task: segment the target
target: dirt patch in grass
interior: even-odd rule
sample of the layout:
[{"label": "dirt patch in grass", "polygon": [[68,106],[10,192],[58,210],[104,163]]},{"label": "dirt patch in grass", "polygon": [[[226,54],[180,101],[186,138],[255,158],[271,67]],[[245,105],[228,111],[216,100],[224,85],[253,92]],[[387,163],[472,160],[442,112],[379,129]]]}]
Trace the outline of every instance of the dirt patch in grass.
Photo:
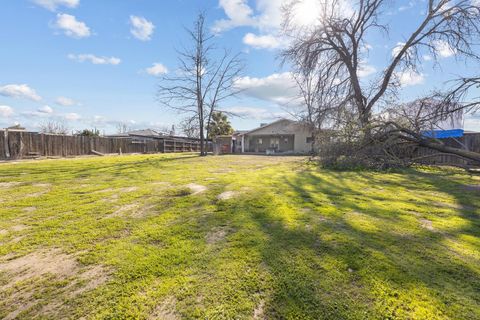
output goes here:
[{"label": "dirt patch in grass", "polygon": [[116,190],[117,189],[111,188],[107,188],[105,189],[99,190],[92,192],[95,193],[103,193],[112,192]]},{"label": "dirt patch in grass", "polygon": [[121,193],[127,193],[136,191],[140,188],[133,186],[131,187],[127,187],[115,189],[116,188],[108,188],[96,191],[93,193],[106,193],[115,191]]},{"label": "dirt patch in grass", "polygon": [[154,212],[155,205],[149,204],[151,205],[145,205],[141,206],[137,209],[133,210],[130,216],[134,218],[141,218],[147,216],[149,213]]},{"label": "dirt patch in grass", "polygon": [[51,190],[51,184],[45,183],[38,183],[31,185],[36,188],[40,188],[41,190],[37,192],[31,193],[25,196],[25,198],[38,197],[43,195],[47,193]]},{"label": "dirt patch in grass", "polygon": [[133,202],[135,203],[126,204],[119,207],[118,207],[116,211],[109,215],[108,216],[108,217],[119,216],[123,216],[127,215],[133,218],[140,218],[144,217],[149,214],[149,213],[154,211],[155,205],[151,204],[144,204],[137,202]]},{"label": "dirt patch in grass", "polygon": [[19,236],[14,238],[10,241],[13,243],[17,243],[21,241],[26,237],[24,236]]},{"label": "dirt patch in grass", "polygon": [[207,171],[211,174],[217,174],[230,173],[236,171],[232,169],[223,168],[219,168],[221,169],[213,170],[212,170]]},{"label": "dirt patch in grass", "polygon": [[38,209],[35,207],[25,207],[27,208],[23,208],[22,210],[27,213],[30,213],[35,211]]},{"label": "dirt patch in grass", "polygon": [[112,216],[119,216],[123,215],[123,214],[137,209],[140,205],[141,204],[134,202],[136,203],[132,203],[120,206],[116,211],[109,215],[109,217]]},{"label": "dirt patch in grass", "polygon": [[181,318],[176,312],[176,305],[177,301],[174,297],[170,297],[166,299],[163,302],[156,306],[153,312],[148,318],[150,320],[155,320],[159,319],[166,320],[176,320]]},{"label": "dirt patch in grass", "polygon": [[48,188],[48,190],[51,186],[51,184],[47,183],[36,183],[32,185],[34,186],[34,187],[46,189]]},{"label": "dirt patch in grass", "polygon": [[434,231],[435,230],[432,224],[432,221],[431,221],[427,219],[419,219],[419,221],[421,225],[421,227],[430,231]]},{"label": "dirt patch in grass", "polygon": [[21,184],[20,182],[0,182],[0,188],[11,188]]},{"label": "dirt patch in grass", "polygon": [[0,263],[0,271],[10,273],[10,280],[6,287],[12,286],[18,282],[24,281],[31,278],[40,277],[49,273],[62,278],[68,277],[74,275],[78,267],[75,259],[71,256],[64,253],[57,249],[51,249],[53,250],[34,252],[21,257]]},{"label": "dirt patch in grass", "polygon": [[120,197],[120,194],[125,193],[130,193],[139,190],[139,188],[137,187],[127,187],[123,188],[117,188],[119,189],[112,188],[108,188],[94,192],[97,193],[106,193],[115,192],[115,193],[101,200],[108,203],[114,203],[118,201]]},{"label": "dirt patch in grass", "polygon": [[158,182],[154,182],[150,184],[156,187],[170,187],[171,185],[171,183],[162,181],[156,181]]},{"label": "dirt patch in grass", "polygon": [[12,230],[16,232],[22,231],[28,229],[29,227],[25,225],[15,225],[11,227],[11,231]]},{"label": "dirt patch in grass", "polygon": [[[0,262],[0,272],[8,274],[8,282],[0,290],[6,293],[2,297],[9,307],[9,312],[4,319],[15,319],[23,312],[28,312],[30,308],[37,309],[36,314],[46,318],[57,318],[67,300],[94,289],[108,281],[110,273],[104,266],[99,265],[83,268],[77,262],[74,256],[64,253],[58,249],[51,249],[31,253],[23,256]],[[70,281],[66,286],[56,286],[46,289],[48,293],[44,295],[45,283],[54,283],[61,281]],[[42,307],[37,306],[40,303]]]},{"label": "dirt patch in grass", "polygon": [[462,209],[462,207],[461,205],[456,203],[440,202],[434,202],[434,205],[441,208],[459,209]]},{"label": "dirt patch in grass", "polygon": [[6,235],[10,232],[9,231],[4,229],[0,229],[0,236]]},{"label": "dirt patch in grass", "polygon": [[266,319],[264,312],[265,304],[264,300],[261,300],[254,310],[253,319],[258,320],[262,320]]},{"label": "dirt patch in grass", "polygon": [[206,191],[208,189],[205,186],[193,183],[192,183],[185,186],[189,189],[190,189],[192,195],[194,195],[202,193]]},{"label": "dirt patch in grass", "polygon": [[226,200],[234,198],[239,196],[239,193],[234,191],[227,191],[218,195],[217,198],[219,200]]},{"label": "dirt patch in grass", "polygon": [[103,266],[99,265],[94,266],[89,268],[79,275],[78,280],[75,284],[80,283],[80,286],[75,290],[70,293],[70,297],[75,297],[85,292],[90,291],[100,286],[108,281],[110,277],[110,271]]},{"label": "dirt patch in grass", "polygon": [[119,197],[119,195],[118,194],[114,194],[108,197],[103,199],[104,202],[113,203],[117,201],[118,201]]},{"label": "dirt patch in grass", "polygon": [[124,193],[128,193],[137,191],[140,188],[136,187],[132,186],[134,187],[127,187],[119,189],[118,191]]},{"label": "dirt patch in grass", "polygon": [[422,216],[420,215],[422,214],[416,211],[411,210],[407,210],[407,213],[412,215],[416,217]]},{"label": "dirt patch in grass", "polygon": [[229,232],[230,231],[228,227],[217,227],[212,230],[208,233],[207,234],[205,238],[207,243],[211,245],[220,242],[224,240]]}]

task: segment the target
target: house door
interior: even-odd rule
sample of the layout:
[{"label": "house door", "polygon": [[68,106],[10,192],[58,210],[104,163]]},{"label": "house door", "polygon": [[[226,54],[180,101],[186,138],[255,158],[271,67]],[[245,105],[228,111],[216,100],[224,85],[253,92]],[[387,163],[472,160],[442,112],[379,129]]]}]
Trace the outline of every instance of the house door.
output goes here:
[{"label": "house door", "polygon": [[273,137],[274,138],[270,138],[270,149],[277,150],[275,151],[279,150],[280,140],[281,139],[277,138]]}]

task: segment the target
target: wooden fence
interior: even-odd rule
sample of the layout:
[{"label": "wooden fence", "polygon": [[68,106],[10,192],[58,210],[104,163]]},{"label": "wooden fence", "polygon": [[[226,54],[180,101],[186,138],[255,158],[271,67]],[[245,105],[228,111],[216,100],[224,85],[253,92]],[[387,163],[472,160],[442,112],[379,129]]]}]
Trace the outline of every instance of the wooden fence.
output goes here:
[{"label": "wooden fence", "polygon": [[143,138],[139,137],[129,138],[99,137],[76,136],[43,134],[33,132],[11,131],[6,131],[0,130],[0,159],[2,160],[30,158],[43,156],[44,157],[63,157],[85,155],[92,154],[92,151],[104,154],[119,153],[157,153],[180,152],[200,152],[200,145],[198,141],[193,139],[167,138]]},{"label": "wooden fence", "polygon": [[[466,160],[460,157],[454,155],[446,154],[439,154],[439,152],[428,148],[421,147],[416,150],[414,157],[417,158],[421,158],[420,162],[423,163],[433,165],[454,165],[463,167],[470,166],[479,166],[480,164],[472,161]],[[445,144],[445,145],[457,148],[462,148],[471,151],[475,152],[480,153],[480,133],[465,133],[464,137],[458,138],[441,139]]]}]

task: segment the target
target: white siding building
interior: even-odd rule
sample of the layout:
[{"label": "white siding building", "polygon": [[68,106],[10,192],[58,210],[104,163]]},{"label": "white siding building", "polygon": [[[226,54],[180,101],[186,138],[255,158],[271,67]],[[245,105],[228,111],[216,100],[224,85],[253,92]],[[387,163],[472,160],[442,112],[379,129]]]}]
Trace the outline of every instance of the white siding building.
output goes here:
[{"label": "white siding building", "polygon": [[235,148],[236,152],[249,153],[253,153],[304,154],[312,152],[312,130],[304,123],[285,119],[281,119],[272,123],[263,125],[257,128],[247,132],[236,135]]}]

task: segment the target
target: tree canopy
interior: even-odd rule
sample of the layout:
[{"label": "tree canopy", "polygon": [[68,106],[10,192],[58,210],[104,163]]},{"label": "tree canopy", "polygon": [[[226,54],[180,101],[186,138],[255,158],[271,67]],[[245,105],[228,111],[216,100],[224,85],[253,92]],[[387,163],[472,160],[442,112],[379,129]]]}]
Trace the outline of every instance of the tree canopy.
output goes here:
[{"label": "tree canopy", "polygon": [[211,139],[217,136],[224,135],[229,135],[233,134],[234,130],[229,121],[227,115],[219,111],[215,111],[217,112],[213,112],[211,121],[210,126],[208,130],[209,135],[209,139]]}]

